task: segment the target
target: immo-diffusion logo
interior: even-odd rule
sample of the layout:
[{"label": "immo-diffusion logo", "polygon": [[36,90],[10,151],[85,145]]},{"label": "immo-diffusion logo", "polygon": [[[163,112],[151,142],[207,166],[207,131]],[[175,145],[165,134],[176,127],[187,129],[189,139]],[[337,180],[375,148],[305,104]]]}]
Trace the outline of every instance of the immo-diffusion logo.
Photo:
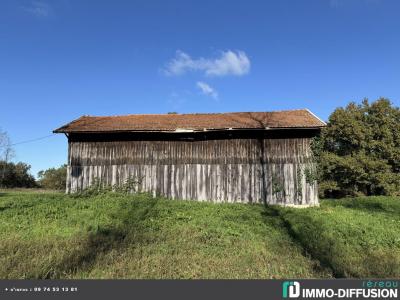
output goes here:
[{"label": "immo-diffusion logo", "polygon": [[282,285],[282,294],[283,298],[296,298],[300,296],[300,283],[296,281],[284,281]]},{"label": "immo-diffusion logo", "polygon": [[296,281],[284,281],[282,284],[282,298],[297,298],[301,297],[303,299],[346,298],[359,298],[366,299],[370,298],[377,299],[398,299],[398,281],[379,280],[377,281],[359,281],[349,282],[350,286],[353,285],[353,287],[345,287],[341,288],[333,287],[312,287],[308,288],[306,285],[300,288],[300,283]]}]

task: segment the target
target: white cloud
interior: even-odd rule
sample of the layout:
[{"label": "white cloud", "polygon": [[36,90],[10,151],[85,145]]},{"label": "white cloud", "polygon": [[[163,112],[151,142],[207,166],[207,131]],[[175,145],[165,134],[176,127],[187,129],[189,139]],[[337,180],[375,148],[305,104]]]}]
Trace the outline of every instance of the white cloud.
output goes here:
[{"label": "white cloud", "polygon": [[241,51],[222,51],[220,57],[212,59],[208,58],[203,58],[193,59],[186,53],[178,50],[176,53],[176,57],[166,64],[166,66],[164,70],[167,75],[180,75],[190,71],[199,71],[204,72],[205,75],[210,76],[223,76],[232,75],[239,76],[247,74],[250,70],[250,61],[245,52]]},{"label": "white cloud", "polygon": [[32,1],[29,6],[24,6],[23,9],[27,12],[37,17],[45,17],[49,16],[52,12],[52,8],[51,7],[48,3],[41,1]]},{"label": "white cloud", "polygon": [[218,98],[218,94],[216,90],[206,83],[204,82],[198,81],[196,84],[199,89],[200,89],[203,94],[211,97],[215,99],[216,101]]}]

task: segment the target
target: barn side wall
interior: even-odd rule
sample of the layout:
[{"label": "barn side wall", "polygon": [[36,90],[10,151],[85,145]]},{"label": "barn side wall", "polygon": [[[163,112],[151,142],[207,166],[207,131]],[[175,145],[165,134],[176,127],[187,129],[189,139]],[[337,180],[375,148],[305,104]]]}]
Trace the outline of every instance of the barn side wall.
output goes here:
[{"label": "barn side wall", "polygon": [[77,192],[90,186],[96,178],[106,185],[122,185],[129,176],[139,180],[138,190],[175,199],[190,199],[204,201],[225,202],[262,203],[289,205],[318,205],[317,183],[312,177],[314,170],[310,145],[311,138],[256,139],[177,140],[145,141],[141,140],[121,141],[69,141],[67,192]]}]

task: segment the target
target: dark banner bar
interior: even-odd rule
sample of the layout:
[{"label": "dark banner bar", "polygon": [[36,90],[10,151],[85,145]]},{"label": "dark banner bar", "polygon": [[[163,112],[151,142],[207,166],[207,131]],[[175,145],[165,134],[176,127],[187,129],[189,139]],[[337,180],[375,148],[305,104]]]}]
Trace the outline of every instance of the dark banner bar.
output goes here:
[{"label": "dark banner bar", "polygon": [[127,299],[172,299],[176,300],[203,299],[214,299],[218,300],[225,299],[233,300],[238,299],[348,299],[399,299],[399,280],[393,279],[339,280],[301,280],[295,279],[293,280],[169,280],[0,280],[0,299]]}]

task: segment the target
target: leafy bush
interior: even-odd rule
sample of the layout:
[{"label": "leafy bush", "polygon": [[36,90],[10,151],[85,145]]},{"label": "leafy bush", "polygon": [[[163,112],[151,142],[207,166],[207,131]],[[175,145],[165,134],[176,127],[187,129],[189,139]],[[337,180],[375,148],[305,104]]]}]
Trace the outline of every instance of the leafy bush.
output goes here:
[{"label": "leafy bush", "polygon": [[38,182],[40,186],[47,189],[60,190],[64,190],[66,187],[67,165],[64,164],[58,168],[50,168],[44,171],[39,171],[38,174]]},{"label": "leafy bush", "polygon": [[115,184],[115,185],[103,184],[99,178],[95,178],[92,184],[88,187],[82,191],[72,195],[78,197],[88,197],[105,194],[113,192],[125,195],[138,192],[138,188],[142,181],[142,178],[138,178],[133,176],[129,176],[122,185]]}]

